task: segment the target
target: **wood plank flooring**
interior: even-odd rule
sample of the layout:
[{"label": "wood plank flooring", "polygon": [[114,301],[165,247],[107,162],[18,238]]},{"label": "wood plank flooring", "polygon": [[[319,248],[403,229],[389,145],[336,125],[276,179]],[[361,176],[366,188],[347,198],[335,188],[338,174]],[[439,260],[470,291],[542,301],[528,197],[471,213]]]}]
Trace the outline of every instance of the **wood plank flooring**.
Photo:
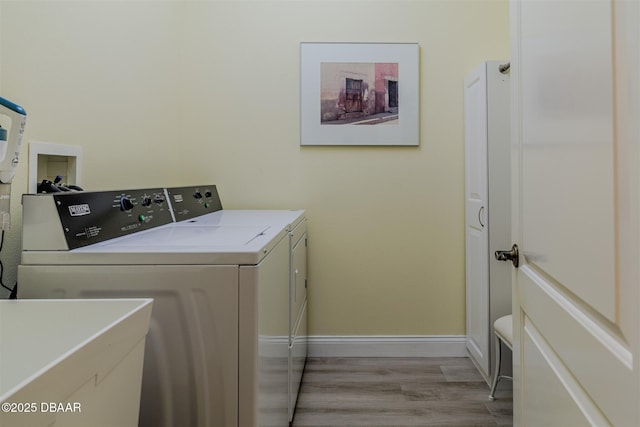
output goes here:
[{"label": "wood plank flooring", "polygon": [[488,400],[489,387],[468,358],[308,358],[292,427],[332,427],[359,426],[376,427],[455,426],[459,427],[512,426],[512,385],[510,381],[500,380],[495,402]]}]

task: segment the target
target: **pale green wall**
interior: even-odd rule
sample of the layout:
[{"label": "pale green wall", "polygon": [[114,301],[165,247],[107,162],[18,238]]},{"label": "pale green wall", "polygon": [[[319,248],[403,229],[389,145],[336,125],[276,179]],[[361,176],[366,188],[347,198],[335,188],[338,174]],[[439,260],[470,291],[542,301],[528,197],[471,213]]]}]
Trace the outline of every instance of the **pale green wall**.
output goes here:
[{"label": "pale green wall", "polygon": [[[104,2],[2,1],[0,36],[2,56],[0,72],[2,95],[22,103],[29,113],[26,139],[82,145],[84,149],[84,185],[92,189],[209,183],[217,183],[226,208],[307,208],[309,221],[310,329],[316,335],[439,335],[464,334],[464,195],[463,79],[480,61],[508,58],[508,1],[491,1],[260,1]],[[420,147],[299,147],[299,42],[417,42],[420,46]],[[27,189],[25,160],[14,185],[15,217],[19,217],[19,194]],[[10,277],[15,268],[17,248],[15,242],[4,256]],[[17,241],[19,218],[12,232]]]}]

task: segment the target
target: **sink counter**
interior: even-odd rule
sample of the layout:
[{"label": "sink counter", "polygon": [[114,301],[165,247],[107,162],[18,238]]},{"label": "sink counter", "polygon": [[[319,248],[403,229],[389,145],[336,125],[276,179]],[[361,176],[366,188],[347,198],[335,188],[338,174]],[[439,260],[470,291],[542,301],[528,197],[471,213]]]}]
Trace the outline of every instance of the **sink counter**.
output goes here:
[{"label": "sink counter", "polygon": [[0,412],[0,423],[3,427],[76,426],[137,426],[145,339],[149,326],[152,304],[152,299],[92,299],[88,300],[0,300],[0,401],[2,405]]}]

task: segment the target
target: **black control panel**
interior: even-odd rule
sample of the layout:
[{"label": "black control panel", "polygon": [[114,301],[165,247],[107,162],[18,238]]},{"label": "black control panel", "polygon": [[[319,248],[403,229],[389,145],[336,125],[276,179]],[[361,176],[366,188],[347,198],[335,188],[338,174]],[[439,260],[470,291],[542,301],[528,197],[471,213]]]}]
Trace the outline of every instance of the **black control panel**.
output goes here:
[{"label": "black control panel", "polygon": [[173,222],[171,207],[167,198],[167,194],[163,188],[96,192],[71,192],[57,193],[53,195],[54,200],[69,249],[73,249],[104,241],[110,239],[123,236]]},{"label": "black control panel", "polygon": [[222,210],[222,205],[215,185],[202,185],[204,186],[176,187],[167,189],[176,222],[186,220],[209,213]]}]

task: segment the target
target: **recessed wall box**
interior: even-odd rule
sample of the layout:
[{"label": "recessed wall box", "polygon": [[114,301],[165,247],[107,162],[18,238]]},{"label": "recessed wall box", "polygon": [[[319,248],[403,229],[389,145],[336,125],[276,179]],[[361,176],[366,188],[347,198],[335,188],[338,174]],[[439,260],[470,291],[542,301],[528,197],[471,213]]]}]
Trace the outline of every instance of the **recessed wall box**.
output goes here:
[{"label": "recessed wall box", "polygon": [[29,173],[28,182],[28,189],[29,193],[37,193],[37,185],[45,179],[52,181],[58,176],[62,177],[61,183],[72,185],[81,186],[82,158],[82,148],[83,147],[34,141],[29,141],[29,160],[28,169]]}]

